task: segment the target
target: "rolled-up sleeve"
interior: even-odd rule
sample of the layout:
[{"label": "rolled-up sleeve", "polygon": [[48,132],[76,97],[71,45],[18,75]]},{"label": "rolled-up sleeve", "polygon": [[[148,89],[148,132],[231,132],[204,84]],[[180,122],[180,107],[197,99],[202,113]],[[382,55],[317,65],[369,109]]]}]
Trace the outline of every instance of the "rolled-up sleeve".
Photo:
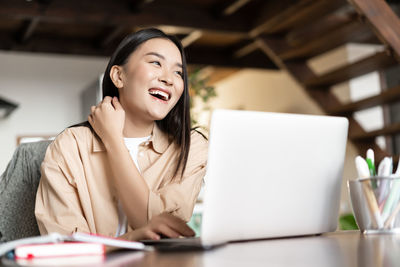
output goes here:
[{"label": "rolled-up sleeve", "polygon": [[[73,142],[69,140],[68,134],[62,133],[47,149],[45,158],[41,166],[41,177],[36,197],[35,214],[39,228],[40,233],[43,235],[52,232],[57,232],[63,234],[70,234],[77,231],[82,232],[89,232],[89,227],[83,213],[74,177],[79,174],[75,173],[77,168],[73,165],[78,163],[79,156],[73,157],[74,151],[73,146]],[[68,151],[62,151],[64,146],[68,147]]]},{"label": "rolled-up sleeve", "polygon": [[154,216],[164,212],[168,212],[186,221],[189,221],[192,215],[193,209],[200,191],[206,171],[206,168],[208,148],[207,140],[200,134],[194,131],[191,136],[191,146],[185,171],[182,178],[179,182],[172,182],[154,192],[150,190],[148,205],[148,218],[149,220]]}]

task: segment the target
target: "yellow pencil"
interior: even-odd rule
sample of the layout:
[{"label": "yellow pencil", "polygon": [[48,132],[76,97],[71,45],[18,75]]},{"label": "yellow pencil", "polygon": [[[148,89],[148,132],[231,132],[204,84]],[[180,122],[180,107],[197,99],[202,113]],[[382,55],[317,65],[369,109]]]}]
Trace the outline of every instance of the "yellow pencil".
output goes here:
[{"label": "yellow pencil", "polygon": [[[369,179],[365,179],[361,181],[363,189],[363,190],[370,213],[371,216],[370,216],[373,222],[378,229],[382,229],[384,226],[383,220],[382,220],[377,202],[375,195],[371,186],[370,180]],[[358,172],[360,178],[369,178],[370,176],[369,168],[367,163],[361,156],[357,156],[355,160],[356,168]]]}]

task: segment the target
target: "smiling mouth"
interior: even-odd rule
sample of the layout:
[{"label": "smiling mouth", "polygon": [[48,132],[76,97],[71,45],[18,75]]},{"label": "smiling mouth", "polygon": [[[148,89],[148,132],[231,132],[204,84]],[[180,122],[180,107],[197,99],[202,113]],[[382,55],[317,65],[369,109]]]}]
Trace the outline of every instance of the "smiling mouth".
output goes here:
[{"label": "smiling mouth", "polygon": [[170,98],[170,94],[167,93],[167,92],[155,89],[150,89],[149,92],[150,96],[151,94],[152,96],[164,101],[168,101]]}]

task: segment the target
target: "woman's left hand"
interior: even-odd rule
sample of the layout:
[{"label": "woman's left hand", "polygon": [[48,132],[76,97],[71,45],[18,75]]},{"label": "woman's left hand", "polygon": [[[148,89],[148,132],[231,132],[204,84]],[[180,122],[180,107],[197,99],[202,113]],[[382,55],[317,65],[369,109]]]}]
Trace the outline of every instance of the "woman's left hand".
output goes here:
[{"label": "woman's left hand", "polygon": [[119,238],[130,240],[142,240],[146,239],[159,240],[163,236],[170,238],[187,237],[194,236],[195,232],[181,219],[175,216],[165,212],[156,216],[155,216],[144,226],[135,230],[128,232]]},{"label": "woman's left hand", "polygon": [[88,121],[93,128],[96,133],[101,139],[107,148],[107,145],[114,141],[123,140],[123,131],[125,119],[125,112],[119,101],[117,97],[106,96],[97,106],[91,106],[91,113],[88,117]]}]

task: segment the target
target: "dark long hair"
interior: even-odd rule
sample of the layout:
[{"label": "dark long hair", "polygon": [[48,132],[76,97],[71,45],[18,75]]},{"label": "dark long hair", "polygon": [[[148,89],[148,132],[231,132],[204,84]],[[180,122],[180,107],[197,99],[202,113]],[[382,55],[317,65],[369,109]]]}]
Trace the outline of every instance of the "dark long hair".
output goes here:
[{"label": "dark long hair", "polygon": [[[180,151],[175,171],[174,172],[175,177],[181,169],[181,180],[186,167],[190,146],[191,125],[190,112],[190,99],[188,89],[187,65],[183,47],[179,40],[176,37],[166,34],[160,30],[153,28],[148,28],[126,36],[121,42],[111,57],[104,73],[102,84],[103,94],[103,99],[107,96],[113,97],[115,96],[119,98],[118,88],[115,86],[110,77],[110,73],[112,66],[117,65],[121,66],[127,63],[130,55],[143,43],[154,38],[160,38],[167,39],[173,42],[180,51],[182,59],[184,89],[181,97],[173,108],[164,119],[156,121],[156,123],[160,130],[167,134],[170,141],[174,142],[179,146]],[[74,126],[80,125],[85,126],[90,126],[89,122],[85,122]]]}]

